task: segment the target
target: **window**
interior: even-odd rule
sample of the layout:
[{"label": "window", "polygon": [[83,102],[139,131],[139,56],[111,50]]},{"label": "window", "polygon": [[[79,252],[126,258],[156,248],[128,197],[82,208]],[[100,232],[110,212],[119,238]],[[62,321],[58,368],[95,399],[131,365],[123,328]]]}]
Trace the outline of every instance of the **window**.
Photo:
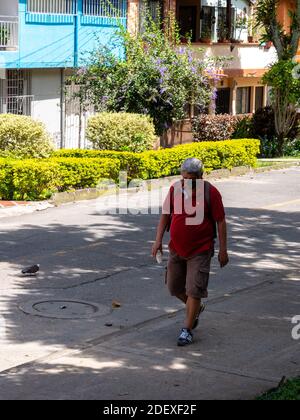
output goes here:
[{"label": "window", "polygon": [[264,87],[256,87],[255,105],[255,110],[257,111],[259,109],[263,108],[264,102]]},{"label": "window", "polygon": [[203,6],[201,12],[201,39],[206,40],[206,39],[210,39],[210,41],[213,37],[214,27],[215,21],[216,23],[215,12],[215,8],[213,7]]},{"label": "window", "polygon": [[126,0],[83,0],[83,14],[92,16],[109,17],[126,17],[127,10],[126,9]]},{"label": "window", "polygon": [[7,78],[1,82],[0,87],[0,113],[8,113],[20,115],[31,115],[32,107],[33,96],[30,96],[30,89],[31,91],[30,83],[31,79],[29,71],[19,70],[7,70]]},{"label": "window", "polygon": [[[224,40],[228,38],[227,21],[227,7],[218,7],[202,6],[200,15],[201,23],[201,31],[200,35],[201,39],[221,40],[224,39]],[[232,29],[230,37],[234,38],[235,34],[236,18],[236,14],[237,9],[232,8]]]},{"label": "window", "polygon": [[[227,22],[227,8],[225,7],[218,7],[218,26],[217,31],[218,39],[227,39],[228,37]],[[230,38],[234,38],[235,33],[236,17],[236,9],[232,7],[232,13],[231,20],[232,18],[231,27],[231,31]]]},{"label": "window", "polygon": [[231,89],[229,88],[220,88],[222,89],[218,89],[217,93],[216,106],[216,114],[229,114],[230,112],[230,103]]},{"label": "window", "polygon": [[238,114],[249,114],[251,111],[251,87],[244,87],[240,88],[237,88],[237,93],[236,112]]},{"label": "window", "polygon": [[77,10],[77,0],[57,0],[53,1],[49,0],[27,0],[27,11],[32,13],[53,14],[76,14]]}]

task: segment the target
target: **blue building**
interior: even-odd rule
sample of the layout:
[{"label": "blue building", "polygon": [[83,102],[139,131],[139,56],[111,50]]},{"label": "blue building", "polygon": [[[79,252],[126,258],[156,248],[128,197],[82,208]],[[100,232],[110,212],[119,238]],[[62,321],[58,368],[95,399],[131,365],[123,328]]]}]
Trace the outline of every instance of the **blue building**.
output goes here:
[{"label": "blue building", "polygon": [[[127,25],[127,0],[1,0],[0,7],[0,113],[12,113],[30,115],[45,123],[48,130],[53,136],[58,146],[76,147],[80,139],[81,121],[81,113],[77,112],[78,104],[67,105],[63,91],[65,80],[71,73],[73,68],[79,66],[83,63],[85,55],[94,50],[99,40],[102,44],[110,45],[111,39],[119,22]],[[116,51],[121,55],[123,51]]]}]

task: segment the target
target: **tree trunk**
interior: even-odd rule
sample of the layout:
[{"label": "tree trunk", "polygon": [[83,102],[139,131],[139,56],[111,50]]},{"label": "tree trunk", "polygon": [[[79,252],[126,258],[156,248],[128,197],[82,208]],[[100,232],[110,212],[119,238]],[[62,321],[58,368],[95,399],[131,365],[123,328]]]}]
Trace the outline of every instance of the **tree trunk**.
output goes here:
[{"label": "tree trunk", "polygon": [[278,156],[283,156],[284,146],[289,134],[293,128],[295,124],[297,116],[297,112],[294,106],[289,103],[286,93],[280,89],[276,89],[274,93],[274,104],[273,104],[275,116],[275,125],[277,136],[277,146]]}]

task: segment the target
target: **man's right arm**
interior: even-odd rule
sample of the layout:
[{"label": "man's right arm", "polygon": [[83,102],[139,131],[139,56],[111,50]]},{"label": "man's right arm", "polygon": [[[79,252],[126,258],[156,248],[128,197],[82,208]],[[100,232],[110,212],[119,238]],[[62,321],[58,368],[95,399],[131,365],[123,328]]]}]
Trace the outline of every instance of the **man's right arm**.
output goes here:
[{"label": "man's right arm", "polygon": [[156,240],[152,248],[152,256],[155,257],[158,251],[164,252],[162,250],[162,243],[164,234],[170,222],[170,219],[171,215],[167,214],[162,214],[160,218],[160,219],[157,230]]}]

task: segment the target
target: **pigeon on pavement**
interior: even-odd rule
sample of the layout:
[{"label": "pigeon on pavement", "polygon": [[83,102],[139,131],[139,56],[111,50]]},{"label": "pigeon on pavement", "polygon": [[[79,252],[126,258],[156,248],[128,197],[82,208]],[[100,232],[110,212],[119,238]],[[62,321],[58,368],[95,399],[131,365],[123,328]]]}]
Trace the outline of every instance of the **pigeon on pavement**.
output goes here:
[{"label": "pigeon on pavement", "polygon": [[26,268],[22,270],[22,274],[34,275],[38,273],[40,269],[40,267],[37,263],[36,265],[34,265],[30,267]]}]

